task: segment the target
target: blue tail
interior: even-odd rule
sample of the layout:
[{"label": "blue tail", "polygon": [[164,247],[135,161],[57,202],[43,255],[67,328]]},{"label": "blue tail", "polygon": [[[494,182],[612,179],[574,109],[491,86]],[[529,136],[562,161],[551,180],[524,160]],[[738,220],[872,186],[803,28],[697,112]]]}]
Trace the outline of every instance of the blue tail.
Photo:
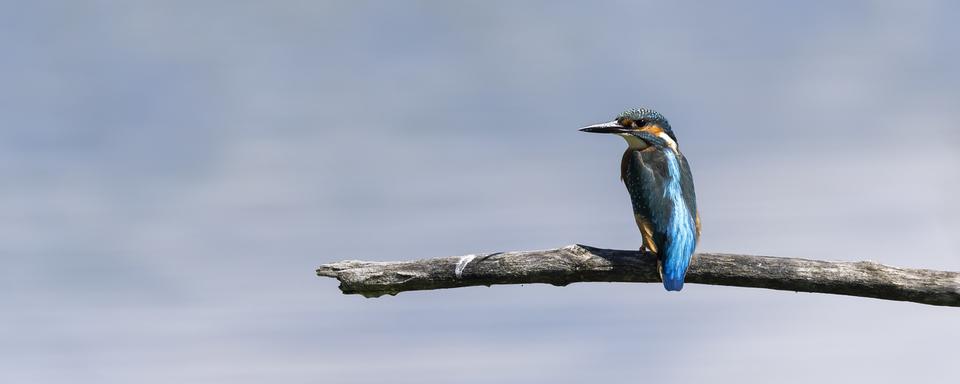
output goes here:
[{"label": "blue tail", "polygon": [[664,286],[667,291],[680,291],[683,287],[685,275],[690,261],[696,245],[695,234],[690,230],[678,230],[668,243],[663,256],[662,267],[662,277]]},{"label": "blue tail", "polygon": [[663,276],[662,276],[664,288],[668,291],[678,291],[682,290],[687,266],[687,262],[681,263],[672,263],[666,262],[663,267]]}]

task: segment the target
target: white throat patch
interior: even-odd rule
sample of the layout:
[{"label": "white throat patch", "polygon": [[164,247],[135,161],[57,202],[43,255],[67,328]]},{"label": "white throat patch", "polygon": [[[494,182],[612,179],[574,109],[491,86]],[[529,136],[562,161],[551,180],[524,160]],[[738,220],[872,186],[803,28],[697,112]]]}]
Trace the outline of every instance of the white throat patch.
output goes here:
[{"label": "white throat patch", "polygon": [[[624,138],[627,142],[629,147],[633,149],[643,150],[650,146],[647,142],[630,134],[626,133],[620,133],[619,135]],[[661,139],[664,140],[669,147],[676,153],[679,153],[678,144],[668,135],[665,133],[661,132],[656,135]]]},{"label": "white throat patch", "polygon": [[627,141],[629,148],[641,150],[646,148],[650,146],[647,142],[632,135],[627,133],[620,133],[619,135]]}]

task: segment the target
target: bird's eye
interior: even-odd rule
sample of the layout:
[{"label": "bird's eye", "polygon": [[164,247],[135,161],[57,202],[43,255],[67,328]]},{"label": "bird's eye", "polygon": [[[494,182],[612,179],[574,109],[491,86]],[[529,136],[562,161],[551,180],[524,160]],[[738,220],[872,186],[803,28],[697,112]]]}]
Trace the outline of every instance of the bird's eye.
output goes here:
[{"label": "bird's eye", "polygon": [[644,120],[637,120],[633,122],[635,123],[637,127],[642,127],[648,124],[648,122]]}]

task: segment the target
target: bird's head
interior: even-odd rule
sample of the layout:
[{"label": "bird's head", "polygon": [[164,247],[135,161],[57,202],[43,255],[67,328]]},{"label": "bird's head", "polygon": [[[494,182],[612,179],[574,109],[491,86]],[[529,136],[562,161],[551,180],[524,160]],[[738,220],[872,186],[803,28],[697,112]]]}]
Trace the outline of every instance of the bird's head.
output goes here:
[{"label": "bird's head", "polygon": [[652,146],[661,149],[671,149],[676,152],[678,148],[677,140],[667,120],[659,113],[649,108],[642,107],[625,111],[611,121],[604,123],[587,126],[579,130],[584,132],[617,134],[625,138],[631,147],[642,149]]}]

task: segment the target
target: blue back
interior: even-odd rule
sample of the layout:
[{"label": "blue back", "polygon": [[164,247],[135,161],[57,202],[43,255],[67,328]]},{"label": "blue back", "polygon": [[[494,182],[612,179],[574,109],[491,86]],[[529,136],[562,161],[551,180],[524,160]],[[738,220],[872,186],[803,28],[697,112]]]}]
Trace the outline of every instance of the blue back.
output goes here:
[{"label": "blue back", "polygon": [[668,148],[660,148],[655,150],[644,151],[628,149],[624,156],[623,178],[631,197],[631,201],[636,215],[644,217],[652,226],[654,243],[662,263],[662,271],[664,286],[668,291],[678,291],[682,289],[685,275],[698,240],[696,200],[692,177],[685,159]]},{"label": "blue back", "polygon": [[668,176],[667,183],[663,196],[672,203],[673,208],[669,214],[669,218],[666,229],[666,247],[661,251],[663,260],[663,281],[665,288],[669,291],[678,291],[682,289],[686,271],[697,242],[696,226],[693,211],[687,205],[681,189],[681,174],[679,162],[675,155],[670,151],[665,151],[665,156],[667,163]]}]

